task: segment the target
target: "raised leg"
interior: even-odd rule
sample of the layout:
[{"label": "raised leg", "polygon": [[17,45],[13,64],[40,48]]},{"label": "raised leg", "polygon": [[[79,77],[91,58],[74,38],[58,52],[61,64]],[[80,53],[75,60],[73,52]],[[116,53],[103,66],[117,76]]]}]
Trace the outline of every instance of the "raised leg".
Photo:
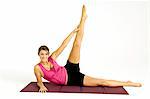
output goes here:
[{"label": "raised leg", "polygon": [[137,87],[141,87],[141,84],[140,83],[136,83],[129,81],[126,82],[113,80],[109,80],[94,78],[89,76],[85,76],[83,81],[83,85],[86,86],[109,86],[113,87],[118,86],[130,86]]},{"label": "raised leg", "polygon": [[68,60],[73,63],[79,63],[80,59],[80,52],[81,44],[84,32],[84,24],[87,16],[86,13],[85,7],[83,4],[82,13],[82,14],[79,26],[78,25],[79,30],[77,34],[76,35],[73,45],[72,49],[69,56]]}]

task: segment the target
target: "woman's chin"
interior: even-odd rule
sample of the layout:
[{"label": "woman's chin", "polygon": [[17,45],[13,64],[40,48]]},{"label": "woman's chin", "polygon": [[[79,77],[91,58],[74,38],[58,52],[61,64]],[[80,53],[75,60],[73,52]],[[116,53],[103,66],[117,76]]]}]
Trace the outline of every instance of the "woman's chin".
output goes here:
[{"label": "woman's chin", "polygon": [[45,63],[46,62],[48,61],[46,60],[41,60],[41,62]]}]

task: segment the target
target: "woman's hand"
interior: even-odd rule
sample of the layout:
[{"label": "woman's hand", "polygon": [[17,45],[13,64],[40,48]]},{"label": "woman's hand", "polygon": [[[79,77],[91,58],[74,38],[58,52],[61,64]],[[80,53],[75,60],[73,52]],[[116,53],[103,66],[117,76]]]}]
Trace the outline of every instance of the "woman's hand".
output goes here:
[{"label": "woman's hand", "polygon": [[79,26],[75,28],[72,32],[75,33],[79,31]]},{"label": "woman's hand", "polygon": [[45,93],[45,92],[49,90],[44,86],[42,86],[41,88],[40,86],[39,92]]}]

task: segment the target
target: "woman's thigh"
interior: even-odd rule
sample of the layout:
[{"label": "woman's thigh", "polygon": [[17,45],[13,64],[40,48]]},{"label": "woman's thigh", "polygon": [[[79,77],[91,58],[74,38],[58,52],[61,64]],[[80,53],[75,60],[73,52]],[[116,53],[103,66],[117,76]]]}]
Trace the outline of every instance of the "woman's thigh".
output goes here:
[{"label": "woman's thigh", "polygon": [[96,78],[85,75],[84,78],[83,82],[83,86],[98,86],[104,82],[104,79]]}]

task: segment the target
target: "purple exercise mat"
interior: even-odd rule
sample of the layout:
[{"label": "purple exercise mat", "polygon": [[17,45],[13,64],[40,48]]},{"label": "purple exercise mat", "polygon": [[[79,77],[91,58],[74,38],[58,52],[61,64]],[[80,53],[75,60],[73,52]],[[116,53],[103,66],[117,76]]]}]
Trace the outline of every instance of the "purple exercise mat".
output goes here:
[{"label": "purple exercise mat", "polygon": [[[122,86],[116,87],[111,87],[99,86],[95,87],[79,86],[69,86],[61,85],[57,85],[53,83],[47,82],[43,82],[46,87],[48,90],[47,92],[53,92],[68,93],[90,93],[105,94],[124,94],[128,95],[128,93]],[[37,92],[39,91],[39,87],[37,86],[37,82],[32,82],[30,83],[24,88],[19,92]]]}]

